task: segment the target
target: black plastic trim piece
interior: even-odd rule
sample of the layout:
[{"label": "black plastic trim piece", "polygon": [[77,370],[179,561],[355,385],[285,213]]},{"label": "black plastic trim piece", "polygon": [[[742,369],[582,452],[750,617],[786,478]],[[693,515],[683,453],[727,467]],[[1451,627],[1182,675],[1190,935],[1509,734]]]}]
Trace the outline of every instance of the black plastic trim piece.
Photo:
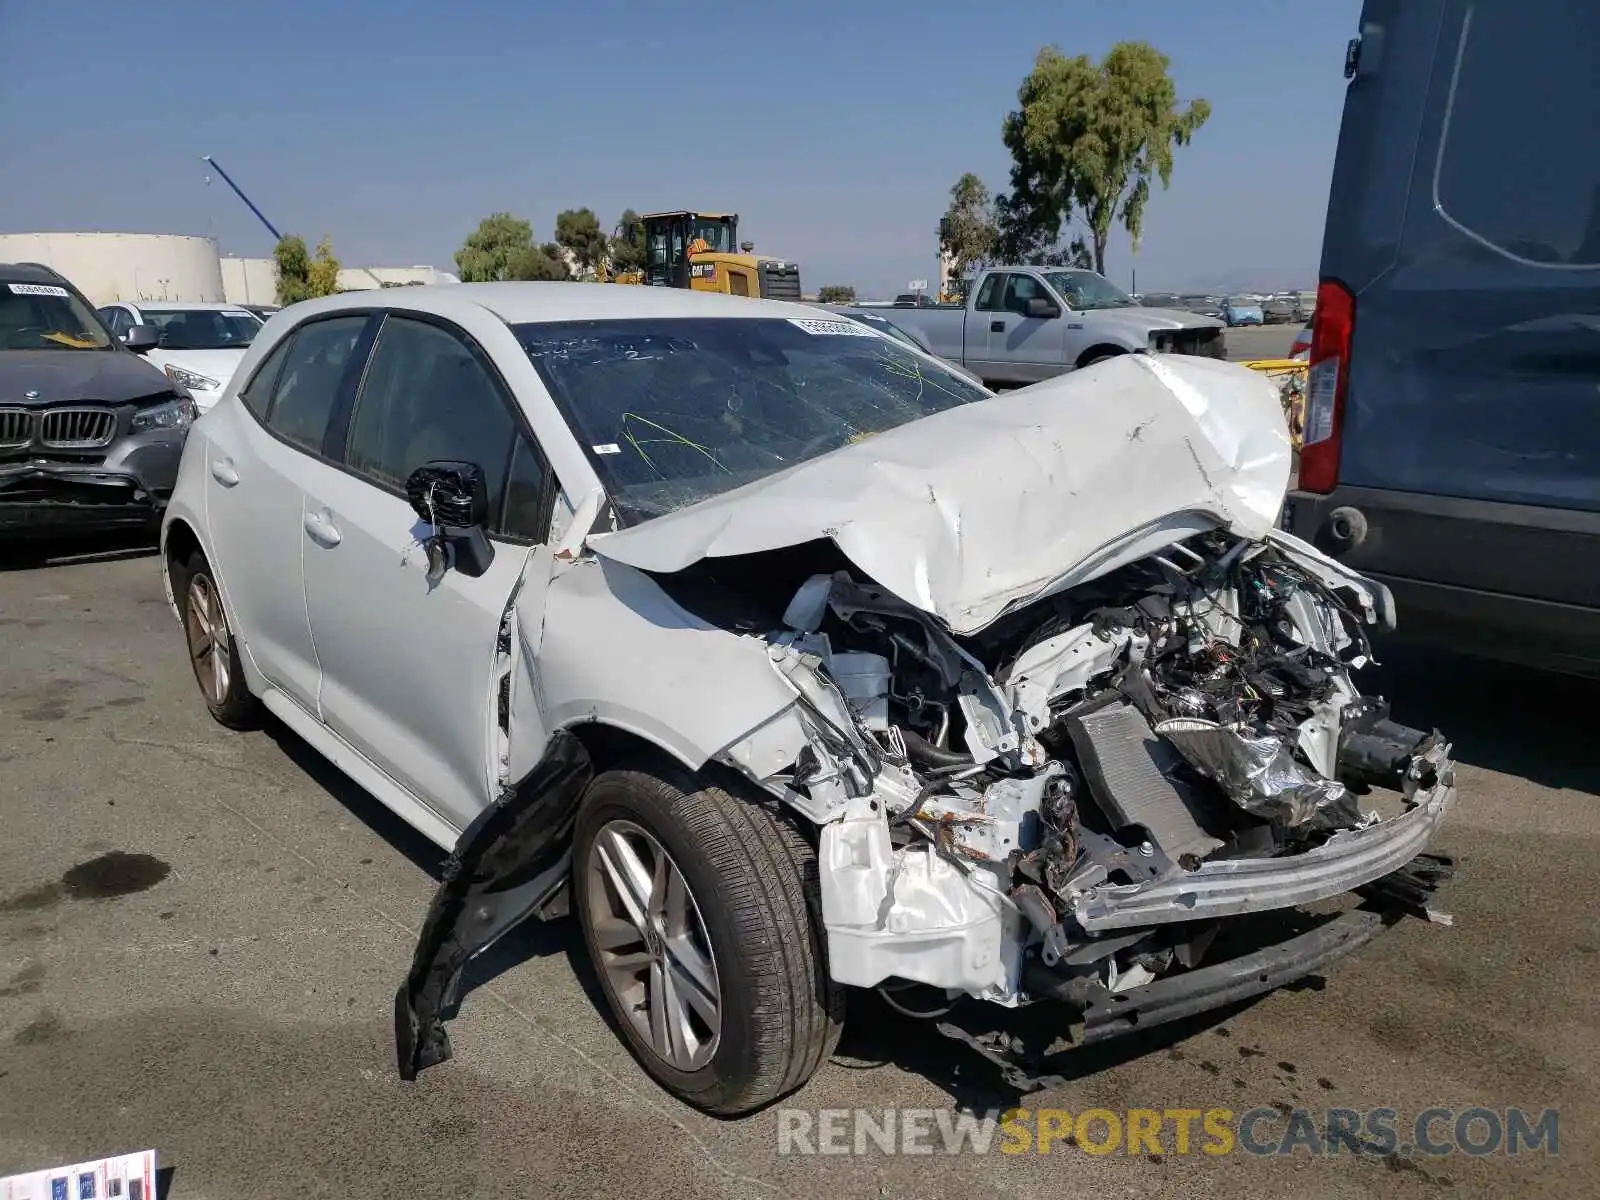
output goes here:
[{"label": "black plastic trim piece", "polygon": [[553,872],[566,851],[578,805],[593,775],[592,763],[582,741],[564,729],[553,735],[540,761],[518,785],[508,788],[464,830],[445,868],[442,883],[429,908],[409,972],[395,996],[395,1033],[398,1073],[403,1080],[413,1080],[421,1070],[449,1059],[453,1053],[444,1023],[456,1000],[461,975],[466,963],[535,911],[565,880],[565,872]]}]

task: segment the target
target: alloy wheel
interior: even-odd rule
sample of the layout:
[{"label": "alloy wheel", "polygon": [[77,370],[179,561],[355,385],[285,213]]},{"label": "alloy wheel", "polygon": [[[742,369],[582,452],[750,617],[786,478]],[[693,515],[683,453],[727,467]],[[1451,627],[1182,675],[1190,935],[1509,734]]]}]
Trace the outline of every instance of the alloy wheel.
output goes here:
[{"label": "alloy wheel", "polygon": [[190,658],[197,682],[205,698],[216,706],[224,703],[228,695],[231,679],[232,667],[226,623],[214,585],[207,575],[197,574],[190,578],[187,594],[185,625]]},{"label": "alloy wheel", "polygon": [[600,968],[618,1008],[653,1052],[668,1065],[686,1073],[703,1067],[715,1055],[721,1032],[721,994],[716,960],[698,904],[682,872],[655,836],[633,822],[613,819],[597,831],[587,860],[587,913]]}]

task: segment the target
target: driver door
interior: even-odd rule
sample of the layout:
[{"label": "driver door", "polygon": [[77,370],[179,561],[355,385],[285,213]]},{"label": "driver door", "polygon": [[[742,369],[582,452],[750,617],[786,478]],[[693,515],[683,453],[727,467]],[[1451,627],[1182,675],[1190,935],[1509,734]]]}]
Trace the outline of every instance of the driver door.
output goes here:
[{"label": "driver door", "polygon": [[1061,317],[1049,318],[1033,317],[1028,314],[1028,301],[1037,298],[1061,305],[1041,281],[1029,274],[1012,273],[1007,276],[1000,302],[1002,311],[991,315],[988,358],[1009,363],[1008,377],[1026,383],[1037,382],[1060,373],[1065,337],[1065,322]]},{"label": "driver door", "polygon": [[[327,726],[455,829],[463,829],[495,796],[500,738],[498,642],[505,613],[521,582],[519,604],[541,606],[549,555],[539,552],[549,528],[551,475],[496,371],[471,338],[453,327],[393,313],[386,317],[347,422],[341,466],[321,473],[306,495],[305,591],[313,639],[322,668],[321,713]],[[412,470],[432,460],[465,460],[481,467],[488,482],[492,560],[476,578],[454,563],[432,582],[424,542],[433,532],[405,499],[404,482]]]}]

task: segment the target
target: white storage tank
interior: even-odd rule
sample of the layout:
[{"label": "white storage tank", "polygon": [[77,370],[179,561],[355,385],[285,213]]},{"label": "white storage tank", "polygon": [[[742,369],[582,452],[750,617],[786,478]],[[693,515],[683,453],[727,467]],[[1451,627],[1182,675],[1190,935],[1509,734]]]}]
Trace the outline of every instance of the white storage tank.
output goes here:
[{"label": "white storage tank", "polygon": [[277,303],[277,266],[272,258],[243,258],[227,256],[220,259],[225,303],[273,305]]},{"label": "white storage tank", "polygon": [[217,243],[210,237],[166,234],[98,233],[0,233],[0,262],[33,262],[45,264],[66,277],[96,305],[122,300],[160,300],[222,302],[225,296]]}]

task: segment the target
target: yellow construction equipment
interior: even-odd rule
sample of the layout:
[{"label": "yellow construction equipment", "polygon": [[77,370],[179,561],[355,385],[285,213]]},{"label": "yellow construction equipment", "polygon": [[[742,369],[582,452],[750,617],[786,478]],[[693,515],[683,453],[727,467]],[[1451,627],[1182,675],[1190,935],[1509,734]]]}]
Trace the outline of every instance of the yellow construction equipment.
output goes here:
[{"label": "yellow construction equipment", "polygon": [[643,271],[612,275],[602,271],[601,281],[675,287],[771,299],[800,300],[801,290],[799,267],[792,261],[757,255],[741,248],[737,238],[738,214],[680,210],[646,214],[642,218],[647,261]]},{"label": "yellow construction equipment", "polygon": [[1302,446],[1308,373],[1308,364],[1305,360],[1277,358],[1244,361],[1239,364],[1260,373],[1278,387],[1292,443],[1297,450]]}]

